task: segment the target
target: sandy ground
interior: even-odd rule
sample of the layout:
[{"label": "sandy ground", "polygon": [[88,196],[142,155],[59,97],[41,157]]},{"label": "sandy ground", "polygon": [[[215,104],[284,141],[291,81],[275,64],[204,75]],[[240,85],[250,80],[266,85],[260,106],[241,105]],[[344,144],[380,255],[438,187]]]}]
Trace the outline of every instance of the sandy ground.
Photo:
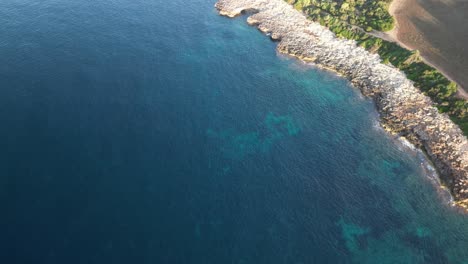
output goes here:
[{"label": "sandy ground", "polygon": [[459,96],[468,99],[468,1],[466,0],[393,0],[389,10],[392,15],[396,18],[396,27],[391,31],[386,33],[388,38],[395,40],[402,46],[411,49],[418,49],[426,62],[439,70],[462,87],[459,91]]}]

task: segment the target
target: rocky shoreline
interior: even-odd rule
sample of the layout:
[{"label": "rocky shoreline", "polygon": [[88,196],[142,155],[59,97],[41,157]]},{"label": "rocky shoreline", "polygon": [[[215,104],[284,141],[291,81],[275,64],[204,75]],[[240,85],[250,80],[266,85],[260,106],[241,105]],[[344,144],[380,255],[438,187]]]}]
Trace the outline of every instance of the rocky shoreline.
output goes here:
[{"label": "rocky shoreline", "polygon": [[406,138],[413,144],[426,152],[438,171],[443,184],[447,186],[452,194],[455,204],[468,211],[468,141],[459,128],[450,119],[447,115],[439,113],[429,98],[421,93],[404,74],[394,67],[381,63],[380,57],[365,50],[352,41],[338,38],[326,28],[307,19],[304,15],[282,0],[220,0],[215,4],[220,14],[229,17],[234,17],[246,12],[251,13],[247,20],[250,25],[254,25],[263,32],[269,34],[272,39],[279,42],[277,47],[278,51],[338,72],[347,78],[367,96],[372,98],[375,102],[380,115],[382,126],[390,132]]}]

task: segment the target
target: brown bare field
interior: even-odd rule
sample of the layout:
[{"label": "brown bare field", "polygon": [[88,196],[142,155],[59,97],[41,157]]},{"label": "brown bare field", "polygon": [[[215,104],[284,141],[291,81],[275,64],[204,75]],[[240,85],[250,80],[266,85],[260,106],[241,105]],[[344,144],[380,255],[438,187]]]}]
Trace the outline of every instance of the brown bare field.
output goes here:
[{"label": "brown bare field", "polygon": [[397,24],[396,28],[389,33],[404,46],[411,49],[418,49],[426,61],[434,66],[442,72],[448,77],[459,84],[465,90],[460,95],[466,98],[468,89],[468,0],[394,0],[390,7],[390,13],[396,18]]}]

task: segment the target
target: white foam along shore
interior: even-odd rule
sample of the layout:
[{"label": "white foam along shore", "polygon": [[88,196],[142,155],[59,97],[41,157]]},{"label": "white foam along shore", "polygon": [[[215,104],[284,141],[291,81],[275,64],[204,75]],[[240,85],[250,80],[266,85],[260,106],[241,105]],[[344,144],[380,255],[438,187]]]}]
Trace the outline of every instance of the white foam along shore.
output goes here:
[{"label": "white foam along shore", "polygon": [[421,93],[402,72],[392,66],[381,63],[381,59],[377,54],[373,54],[356,45],[355,41],[338,38],[326,28],[307,19],[304,14],[296,10],[283,0],[220,0],[215,4],[220,14],[229,17],[235,17],[247,11],[250,15],[246,21],[279,42],[277,47],[278,51],[338,72],[350,80],[364,95],[372,98],[375,102],[379,112],[382,126],[390,132],[407,138],[411,143],[425,151],[435,166],[443,183],[447,186],[452,194],[455,203],[468,211],[468,141],[459,128],[451,121],[447,115],[439,113],[429,98]]}]

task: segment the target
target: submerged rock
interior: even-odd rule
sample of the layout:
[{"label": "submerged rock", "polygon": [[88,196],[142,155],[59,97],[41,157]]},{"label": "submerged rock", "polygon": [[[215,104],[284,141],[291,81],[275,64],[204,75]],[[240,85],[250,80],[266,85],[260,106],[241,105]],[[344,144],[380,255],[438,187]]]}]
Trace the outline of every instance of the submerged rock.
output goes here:
[{"label": "submerged rock", "polygon": [[354,41],[338,38],[326,28],[307,19],[304,15],[282,0],[220,0],[215,4],[220,14],[230,17],[234,17],[247,12],[251,14],[246,22],[253,25],[263,32],[269,34],[272,39],[279,41],[277,48],[279,52],[291,55],[305,61],[311,61],[318,65],[338,72],[346,77],[366,95],[374,100],[381,117],[382,126],[390,132],[404,136],[412,143],[426,152],[439,172],[441,180],[450,190],[457,205],[468,210],[468,141],[461,131],[450,119],[446,114],[441,114],[433,105],[432,101],[413,85],[402,72],[392,66],[383,64],[378,54],[373,54],[358,46]]}]

